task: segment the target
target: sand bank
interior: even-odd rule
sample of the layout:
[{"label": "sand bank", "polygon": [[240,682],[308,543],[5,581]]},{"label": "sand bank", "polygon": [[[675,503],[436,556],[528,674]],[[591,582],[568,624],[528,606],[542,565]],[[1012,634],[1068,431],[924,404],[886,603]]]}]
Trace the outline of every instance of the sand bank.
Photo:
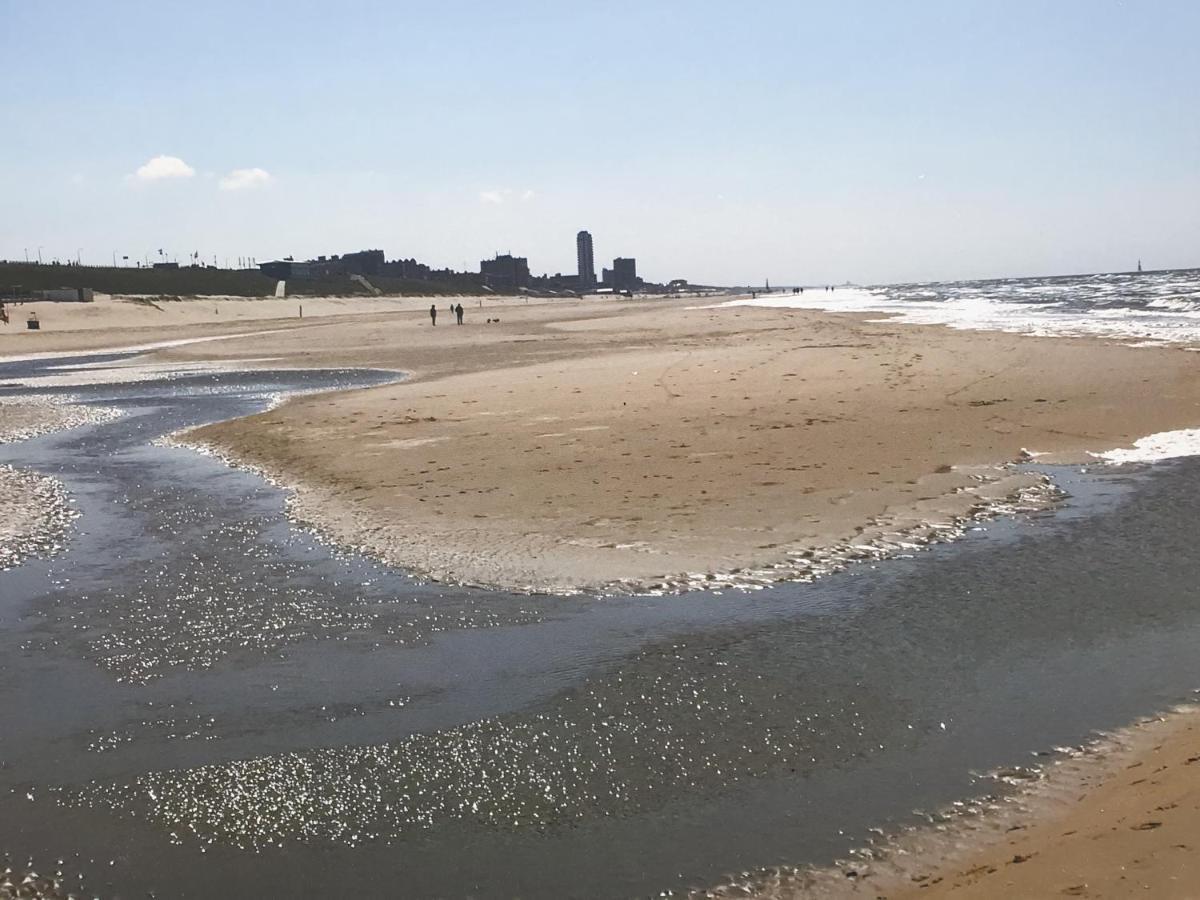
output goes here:
[{"label": "sand bank", "polygon": [[[1185,351],[1132,349],[1090,339],[1048,339],[863,322],[859,317],[798,310],[700,309],[663,303],[571,303],[508,310],[499,325],[487,325],[469,311],[467,327],[432,328],[418,317],[346,320],[318,331],[291,330],[253,342],[253,352],[287,364],[384,366],[410,372],[406,383],[333,396],[299,398],[263,415],[201,429],[194,436],[295,486],[297,514],[335,539],[432,577],[528,590],[665,589],[741,579],[753,583],[803,574],[801,561],[876,538],[902,541],[907,529],[953,522],[978,510],[977,490],[1003,483],[1022,489],[1001,466],[1031,447],[1062,461],[1126,445],[1144,435],[1197,425],[1200,407],[1194,387],[1200,359]],[[251,355],[242,341],[170,351],[171,358]]]},{"label": "sand bank", "polygon": [[43,397],[31,397],[27,399],[0,398],[0,444],[34,437],[55,431],[106,421],[117,415],[117,411],[73,404],[57,398]]}]

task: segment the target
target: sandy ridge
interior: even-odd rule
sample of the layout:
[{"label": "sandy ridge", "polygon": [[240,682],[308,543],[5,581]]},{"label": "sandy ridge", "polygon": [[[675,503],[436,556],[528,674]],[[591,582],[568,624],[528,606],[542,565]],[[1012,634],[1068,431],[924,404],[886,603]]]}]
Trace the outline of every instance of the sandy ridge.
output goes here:
[{"label": "sandy ridge", "polygon": [[681,573],[650,582],[625,579],[581,587],[570,581],[559,583],[538,581],[537,570],[499,561],[492,554],[481,565],[451,548],[441,548],[411,535],[396,537],[392,523],[340,518],[329,513],[340,505],[336,496],[326,496],[321,486],[291,484],[286,473],[232,454],[224,446],[197,438],[198,428],[171,434],[157,443],[218,458],[232,467],[251,472],[287,492],[286,507],[291,522],[325,543],[340,549],[368,555],[402,569],[419,579],[486,589],[565,595],[579,593],[659,595],[697,590],[758,590],[782,582],[811,582],[857,563],[910,555],[935,544],[957,540],[971,527],[996,518],[1046,510],[1062,499],[1061,491],[1045,476],[1011,467],[976,467],[950,475],[971,481],[902,510],[890,511],[872,520],[843,540],[816,546],[801,545],[784,549],[786,559],[758,568],[741,568],[724,572]]}]

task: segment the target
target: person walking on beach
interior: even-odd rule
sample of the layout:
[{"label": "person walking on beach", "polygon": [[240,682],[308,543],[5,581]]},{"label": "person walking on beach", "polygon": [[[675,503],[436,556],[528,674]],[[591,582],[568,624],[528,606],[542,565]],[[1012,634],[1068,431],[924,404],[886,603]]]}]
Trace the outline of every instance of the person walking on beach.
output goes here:
[{"label": "person walking on beach", "polygon": [[437,310],[435,304],[431,304],[430,311],[431,321],[433,326],[436,326]]},{"label": "person walking on beach", "polygon": [[454,308],[455,310],[458,325],[463,325],[464,309],[460,301],[457,306]]}]

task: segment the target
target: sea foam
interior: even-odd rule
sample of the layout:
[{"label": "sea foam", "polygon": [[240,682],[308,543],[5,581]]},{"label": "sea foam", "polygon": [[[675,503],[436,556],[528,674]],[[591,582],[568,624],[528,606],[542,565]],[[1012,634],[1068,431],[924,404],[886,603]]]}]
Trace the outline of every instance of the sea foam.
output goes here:
[{"label": "sea foam", "polygon": [[1151,462],[1189,456],[1200,455],[1200,429],[1187,429],[1157,433],[1137,440],[1132,448],[1120,448],[1090,455],[1114,464],[1138,462]]}]

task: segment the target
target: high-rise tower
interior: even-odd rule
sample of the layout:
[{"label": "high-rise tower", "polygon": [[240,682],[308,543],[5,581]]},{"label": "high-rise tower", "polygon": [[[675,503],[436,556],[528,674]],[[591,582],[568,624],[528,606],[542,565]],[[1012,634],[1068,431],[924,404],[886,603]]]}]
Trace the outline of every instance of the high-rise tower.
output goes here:
[{"label": "high-rise tower", "polygon": [[584,230],[577,233],[577,256],[579,285],[581,289],[589,289],[594,287],[596,283],[592,237],[588,231]]}]

